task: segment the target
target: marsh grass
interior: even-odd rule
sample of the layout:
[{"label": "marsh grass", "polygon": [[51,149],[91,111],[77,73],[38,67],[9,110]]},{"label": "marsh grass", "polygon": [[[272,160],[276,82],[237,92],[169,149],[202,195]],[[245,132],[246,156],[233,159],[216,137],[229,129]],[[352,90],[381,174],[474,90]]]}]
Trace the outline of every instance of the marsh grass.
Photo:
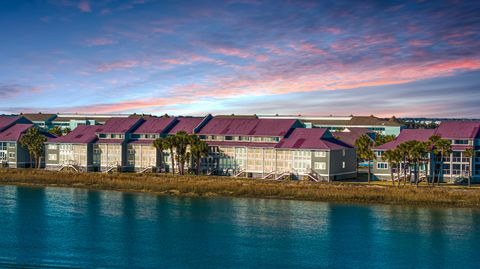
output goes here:
[{"label": "marsh grass", "polygon": [[0,169],[0,184],[10,185],[48,186],[86,188],[91,189],[142,192],[171,195],[208,196],[224,196],[270,198],[351,203],[373,203],[430,206],[467,207],[480,207],[480,190],[447,186],[431,188],[426,186],[417,188],[413,186],[399,187],[394,187],[389,184],[341,183],[320,183],[297,181],[279,181],[211,176],[199,176],[189,175],[181,176],[165,174],[103,173],[85,173],[65,172],[25,169]]}]

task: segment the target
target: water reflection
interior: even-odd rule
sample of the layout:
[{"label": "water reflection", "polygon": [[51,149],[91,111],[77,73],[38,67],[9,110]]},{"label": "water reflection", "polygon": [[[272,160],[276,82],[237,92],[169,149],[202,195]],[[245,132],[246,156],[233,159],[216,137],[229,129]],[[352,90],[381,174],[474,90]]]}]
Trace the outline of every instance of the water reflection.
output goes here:
[{"label": "water reflection", "polygon": [[469,209],[433,209],[391,206],[370,206],[260,199],[231,199],[227,198],[205,199],[181,197],[163,197],[154,195],[53,188],[52,189],[13,187],[0,187],[0,226],[0,267],[17,263],[23,265],[41,264],[47,267],[55,266],[147,268],[158,267],[219,267],[223,268],[266,267],[280,268],[357,267],[381,268],[390,267],[417,267],[428,268],[451,267],[474,267],[480,261],[476,251],[480,238],[477,227],[480,223],[480,211]]}]

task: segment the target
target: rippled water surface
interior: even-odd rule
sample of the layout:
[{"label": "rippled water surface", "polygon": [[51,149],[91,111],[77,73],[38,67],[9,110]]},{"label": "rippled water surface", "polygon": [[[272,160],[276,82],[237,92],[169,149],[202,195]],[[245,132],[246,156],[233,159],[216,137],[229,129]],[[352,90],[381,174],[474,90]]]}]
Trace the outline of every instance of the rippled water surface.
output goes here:
[{"label": "rippled water surface", "polygon": [[336,204],[277,200],[228,198],[207,199],[166,197],[141,194],[61,188],[36,188],[5,186],[0,188],[0,267],[6,267],[155,268],[342,268],[479,268],[480,260],[480,211],[469,209],[432,209],[392,206],[343,205]]}]

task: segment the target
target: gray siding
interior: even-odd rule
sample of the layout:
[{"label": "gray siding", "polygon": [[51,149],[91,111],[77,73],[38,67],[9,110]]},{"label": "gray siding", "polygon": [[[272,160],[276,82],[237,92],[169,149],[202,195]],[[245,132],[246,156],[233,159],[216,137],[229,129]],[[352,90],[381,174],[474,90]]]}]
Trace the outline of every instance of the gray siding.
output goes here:
[{"label": "gray siding", "polygon": [[[356,175],[356,153],[354,149],[347,149],[349,148],[341,150],[334,150],[330,151],[329,168],[329,174],[331,178],[336,179],[341,179],[355,177]],[[345,164],[345,167],[342,165]]]}]

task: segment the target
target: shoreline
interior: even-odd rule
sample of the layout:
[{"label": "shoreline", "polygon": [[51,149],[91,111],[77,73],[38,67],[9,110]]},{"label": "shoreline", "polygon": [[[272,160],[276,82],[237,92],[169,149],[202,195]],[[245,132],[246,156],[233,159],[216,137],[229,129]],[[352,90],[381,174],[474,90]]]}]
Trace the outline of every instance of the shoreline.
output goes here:
[{"label": "shoreline", "polygon": [[345,203],[440,207],[461,208],[480,208],[480,190],[476,188],[469,188],[453,186],[443,186],[431,188],[424,186],[417,188],[413,186],[397,187],[380,182],[371,184],[346,182],[320,183],[296,181],[280,181],[210,176],[155,174],[114,173],[110,174],[100,173],[81,173],[52,171],[28,169],[0,169],[0,185],[11,185],[35,187],[56,187],[79,188],[93,190],[109,190],[125,192],[148,193],[156,195],[162,195],[196,197],[233,197],[256,198]]}]

